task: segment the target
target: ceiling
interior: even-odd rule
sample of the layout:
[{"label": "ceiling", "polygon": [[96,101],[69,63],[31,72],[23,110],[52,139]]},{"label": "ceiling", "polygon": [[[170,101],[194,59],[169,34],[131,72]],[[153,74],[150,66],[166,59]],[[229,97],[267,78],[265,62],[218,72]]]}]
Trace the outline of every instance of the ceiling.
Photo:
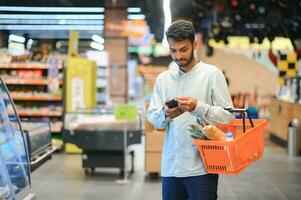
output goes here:
[{"label": "ceiling", "polygon": [[[242,35],[249,36],[251,41],[255,38],[260,41],[265,37],[272,39],[276,36],[285,36],[294,39],[301,37],[301,0],[170,0],[171,14],[173,20],[181,18],[189,19],[193,21],[198,32],[202,32],[207,38],[213,38],[226,41],[227,35]],[[18,18],[14,17],[10,19],[0,17],[0,29],[6,28],[6,32],[10,31],[19,34],[29,34],[33,37],[45,37],[68,38],[68,26],[75,26],[76,24],[82,38],[90,38],[92,34],[102,34],[103,22],[99,17],[104,14],[98,11],[91,12],[60,12],[56,10],[48,12],[49,16],[43,19],[39,18],[24,22],[22,15]],[[107,3],[127,1],[127,6],[140,7],[145,15],[148,23],[157,40],[161,41],[164,33],[164,23],[163,0],[50,0],[38,0],[34,1],[22,0],[6,0],[0,2],[0,6],[19,6],[78,7],[88,7],[95,8],[106,7]],[[45,15],[45,12],[24,12],[7,11],[1,10],[0,15],[33,14],[41,14]],[[95,15],[95,19],[81,19],[75,18],[81,15]],[[64,14],[73,15],[73,20],[66,20],[62,19]],[[31,23],[36,25],[30,28]],[[7,25],[16,25],[11,27]],[[54,15],[58,15],[56,19]]]},{"label": "ceiling", "polygon": [[1,6],[80,6],[78,7],[85,6],[92,6],[90,7],[97,6],[104,6],[104,0],[50,0],[52,1],[46,0],[36,0],[32,1],[24,0],[2,0],[0,3]]},{"label": "ceiling", "polygon": [[[26,36],[34,39],[38,38],[51,39],[55,38],[58,39],[67,39],[69,36],[69,29],[78,30],[82,38],[90,38],[94,34],[102,34],[103,24],[105,23],[101,20],[104,13],[96,9],[104,6],[104,1],[98,0],[99,1],[91,0],[55,0],[51,1],[43,0],[36,1],[16,0],[10,0],[8,1],[0,1],[0,6],[37,7],[51,7],[51,9],[32,11],[34,9],[29,9],[26,11],[22,10],[18,11],[10,11],[0,10],[0,29],[10,33]],[[73,6],[80,7],[86,7],[97,8],[94,10],[88,10],[73,12]],[[71,11],[61,11],[56,9],[56,7],[71,7]]]},{"label": "ceiling", "polygon": [[[2,20],[0,16],[0,30],[10,30],[10,33],[25,35],[29,35],[33,38],[64,38],[68,37],[68,26],[78,24],[77,30],[79,31],[81,38],[90,38],[92,33],[96,33],[101,35],[103,31],[99,30],[103,23],[96,19],[83,20],[75,19],[73,21],[69,21],[64,27],[58,26],[65,23],[59,16],[55,20],[53,17],[58,14],[63,15],[65,14],[79,16],[77,15],[93,14],[95,15],[104,13],[93,12],[95,13],[77,12],[50,12],[34,12],[26,11],[28,12],[4,11],[0,11],[0,15],[8,15],[25,14],[29,15],[48,14],[53,16],[46,17],[42,19],[24,19],[24,16],[13,17],[9,20],[6,18]],[[163,0],[146,0],[142,1],[138,0],[126,0],[128,6],[135,7],[140,7],[145,15],[148,23],[157,40],[161,41],[163,38],[164,27]],[[23,0],[7,0],[3,1],[0,1],[0,6],[26,6],[35,7],[39,6],[52,7],[90,7],[94,8],[101,7],[105,7],[111,0],[51,0],[53,1],[45,0],[33,1]],[[191,0],[182,1],[184,0],[171,0],[171,13],[174,18],[189,18],[191,15]]]}]

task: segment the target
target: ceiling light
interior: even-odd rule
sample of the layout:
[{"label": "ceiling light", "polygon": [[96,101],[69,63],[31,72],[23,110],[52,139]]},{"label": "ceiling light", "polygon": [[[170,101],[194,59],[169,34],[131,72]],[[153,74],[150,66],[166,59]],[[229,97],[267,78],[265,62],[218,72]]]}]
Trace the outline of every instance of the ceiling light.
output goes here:
[{"label": "ceiling light", "polygon": [[13,42],[11,42],[8,44],[8,48],[17,49],[23,50],[25,48],[24,44],[17,43]]},{"label": "ceiling light", "polygon": [[94,34],[92,37],[92,39],[96,42],[100,44],[104,44],[104,38],[101,37],[101,36]]},{"label": "ceiling light", "polygon": [[102,7],[32,7],[14,6],[0,6],[0,11],[5,11],[24,12],[73,12],[71,13],[78,12],[95,13],[100,12],[104,12],[106,8]]},{"label": "ceiling light", "polygon": [[59,24],[64,25],[62,24],[77,25],[102,25],[104,24],[104,20],[70,20],[64,19],[60,20],[56,19],[43,20],[35,19],[0,19],[0,24]]},{"label": "ceiling light", "polygon": [[100,44],[96,42],[91,42],[90,45],[92,48],[102,51],[104,50],[104,45]]},{"label": "ceiling light", "polygon": [[0,30],[90,30],[101,31],[104,29],[103,25],[95,26],[97,25],[0,25]]},{"label": "ceiling light", "polygon": [[127,10],[128,13],[140,13],[141,12],[141,8],[137,7],[128,7]]},{"label": "ceiling light", "polygon": [[32,39],[29,39],[27,43],[27,49],[30,49],[32,47],[33,41]]},{"label": "ceiling light", "polygon": [[143,14],[130,14],[130,16],[129,14],[127,18],[130,20],[144,20],[145,19],[145,15]]},{"label": "ceiling light", "polygon": [[[164,33],[171,24],[172,19],[171,16],[170,4],[170,0],[163,0],[163,8],[165,21],[164,24]],[[167,39],[165,33],[163,39],[162,44],[164,47],[168,47]]]},{"label": "ceiling light", "polygon": [[61,14],[21,14],[0,14],[0,19],[40,19],[38,20],[47,19],[55,19],[60,20],[64,19],[68,20],[75,19],[86,19],[103,20],[105,15],[101,14]]},{"label": "ceiling light", "polygon": [[20,43],[24,43],[25,42],[25,38],[21,36],[11,34],[10,36],[9,34],[9,41],[15,41]]}]

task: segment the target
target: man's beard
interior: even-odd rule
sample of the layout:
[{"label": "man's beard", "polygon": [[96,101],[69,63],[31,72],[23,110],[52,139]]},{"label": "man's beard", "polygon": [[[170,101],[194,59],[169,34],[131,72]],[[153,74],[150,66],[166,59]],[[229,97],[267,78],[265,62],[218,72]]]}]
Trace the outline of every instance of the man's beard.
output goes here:
[{"label": "man's beard", "polygon": [[177,61],[176,59],[175,61],[180,68],[184,68],[191,63],[194,57],[193,51],[192,50],[191,55],[186,63],[187,64],[179,64]]}]

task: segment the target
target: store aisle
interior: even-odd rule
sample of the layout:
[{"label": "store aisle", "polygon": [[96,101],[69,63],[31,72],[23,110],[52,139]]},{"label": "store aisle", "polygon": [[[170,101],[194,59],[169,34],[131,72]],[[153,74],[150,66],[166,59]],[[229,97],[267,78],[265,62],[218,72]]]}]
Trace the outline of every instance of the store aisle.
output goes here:
[{"label": "store aisle", "polygon": [[[129,200],[154,200],[161,199],[161,184],[160,180],[150,180],[143,170],[144,158],[144,145],[140,144],[132,148],[135,150],[135,173],[130,177],[131,183],[124,185],[117,184],[115,180],[119,179],[118,173],[118,169],[96,169],[97,174],[91,177],[86,176],[81,166],[81,155],[67,155],[63,153],[54,154],[53,158],[38,169],[32,175],[32,190],[37,194],[37,199],[46,200]],[[298,200],[301,196],[301,157],[293,158],[288,157],[284,148],[279,147],[268,141],[267,142],[263,159],[254,164],[239,175],[233,176],[220,176],[219,200]]]}]

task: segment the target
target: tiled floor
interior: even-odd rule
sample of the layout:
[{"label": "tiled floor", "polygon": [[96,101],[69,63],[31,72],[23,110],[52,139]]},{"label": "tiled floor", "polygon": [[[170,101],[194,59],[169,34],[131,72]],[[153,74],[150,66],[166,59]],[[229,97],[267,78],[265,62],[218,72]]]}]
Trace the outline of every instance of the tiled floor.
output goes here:
[{"label": "tiled floor", "polygon": [[[135,153],[135,165],[136,171],[130,178],[131,182],[127,184],[119,184],[115,181],[120,178],[117,169],[96,169],[96,175],[92,176],[86,176],[81,166],[81,159],[80,155],[67,155],[63,153],[58,153],[54,154],[53,158],[38,169],[32,173],[32,191],[37,194],[37,199],[46,200],[129,200],[154,200],[161,199],[161,184],[160,180],[151,180],[147,174],[143,171],[144,157],[144,149],[142,144],[133,146]],[[262,159],[249,167],[239,175],[226,175],[220,176],[219,189],[219,200],[301,200],[301,157],[288,157],[284,149],[267,141],[264,155]]]}]

